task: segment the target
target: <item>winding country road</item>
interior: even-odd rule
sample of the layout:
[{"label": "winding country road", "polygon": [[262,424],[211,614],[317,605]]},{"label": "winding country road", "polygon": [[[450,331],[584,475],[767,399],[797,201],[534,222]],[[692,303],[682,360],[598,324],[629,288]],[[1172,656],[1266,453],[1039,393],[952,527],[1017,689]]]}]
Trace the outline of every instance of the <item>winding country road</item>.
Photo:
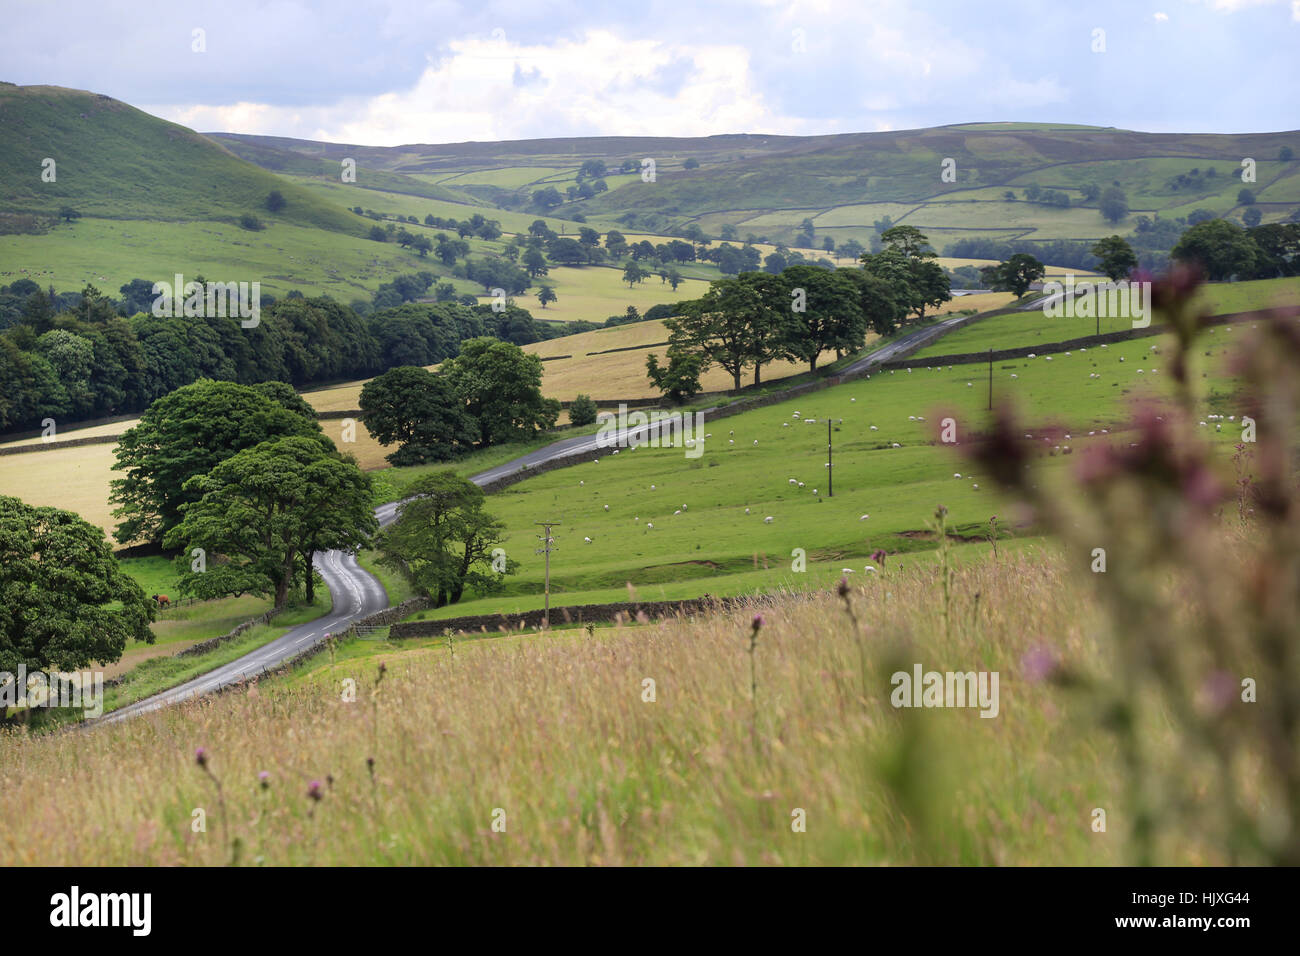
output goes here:
[{"label": "winding country road", "polygon": [[[333,602],[330,614],[294,628],[282,636],[237,659],[182,684],[106,714],[92,722],[96,725],[110,724],[229,687],[272,670],[324,640],[326,635],[346,630],[352,622],[389,607],[389,598],[379,581],[360,566],[354,554],[337,551],[317,552],[313,563],[329,589]],[[564,439],[473,476],[470,480],[482,486],[517,472],[524,466],[533,467],[561,458],[607,447],[611,437],[603,436],[604,446],[595,433]],[[839,374],[858,373],[892,360],[908,350],[927,344],[970,317],[955,317],[912,332],[858,360]],[[382,527],[396,520],[399,501],[379,506],[374,512]],[[654,425],[619,430],[617,444],[646,435]],[[705,420],[716,407],[702,409]]]}]

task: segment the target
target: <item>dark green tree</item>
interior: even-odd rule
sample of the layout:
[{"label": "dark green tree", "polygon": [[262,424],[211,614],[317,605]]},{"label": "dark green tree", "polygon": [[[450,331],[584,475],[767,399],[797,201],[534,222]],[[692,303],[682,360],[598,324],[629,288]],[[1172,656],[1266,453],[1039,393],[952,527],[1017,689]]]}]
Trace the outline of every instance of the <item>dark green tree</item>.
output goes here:
[{"label": "dark green tree", "polygon": [[596,422],[598,412],[596,403],[590,396],[583,394],[578,394],[570,405],[569,414],[571,424],[577,426],[587,426]]},{"label": "dark green tree", "polygon": [[129,639],[152,644],[155,638],[148,625],[154,619],[154,608],[138,583],[121,569],[101,530],[71,512],[49,507],[33,507],[14,497],[0,496],[0,671],[16,674],[18,669],[70,671],[95,663],[106,664],[119,661]]},{"label": "dark green tree", "polygon": [[1099,269],[1113,281],[1117,282],[1128,277],[1138,264],[1137,258],[1128,242],[1116,234],[1098,241],[1089,250],[1099,261]]},{"label": "dark green tree", "polygon": [[[341,457],[329,444],[312,437],[293,436],[268,441],[241,451],[217,465],[210,473],[187,480],[184,490],[197,498],[183,506],[183,520],[164,537],[165,546],[183,549],[177,560],[182,592],[204,598],[242,594],[273,595],[275,608],[283,608],[300,569],[306,569],[304,584],[311,598],[310,560],[313,551],[335,549],[351,551],[367,546],[378,525],[372,510],[370,481],[351,458]],[[192,570],[190,555],[196,547],[222,560],[207,560],[204,570]]]},{"label": "dark green tree", "polygon": [[180,523],[182,505],[197,501],[197,493],[184,487],[190,479],[208,474],[216,465],[240,451],[275,437],[306,436],[329,448],[333,444],[321,432],[319,424],[289,410],[252,387],[222,381],[201,380],[177,389],[153,402],[135,426],[124,433],[116,448],[113,470],[124,472],[124,477],[112,480],[110,502],[118,505],[113,514],[121,520],[113,535],[122,544],[145,541],[161,543],[166,533]]},{"label": "dark green tree", "polygon": [[[492,569],[493,550],[504,538],[505,524],[484,511],[485,496],[479,487],[449,470],[421,477],[407,489],[409,497],[399,508],[398,520],[379,533],[376,543],[381,563],[403,575],[415,589],[430,596],[437,608],[459,602],[467,587],[482,595],[498,589],[502,574]],[[505,573],[513,573],[516,565],[506,560]]]},{"label": "dark green tree", "polygon": [[530,439],[538,432],[553,428],[560,412],[559,401],[543,398],[541,391],[543,368],[539,357],[525,352],[516,344],[489,338],[475,338],[462,343],[460,354],[445,363],[441,374],[445,375],[477,429],[479,447]]},{"label": "dark green tree", "polygon": [[363,385],[359,401],[363,422],[372,436],[382,445],[399,444],[398,450],[386,456],[393,465],[410,465],[449,460],[463,454],[471,448],[476,436],[474,424],[466,412],[463,403],[445,377],[421,367],[408,366],[391,369]]}]

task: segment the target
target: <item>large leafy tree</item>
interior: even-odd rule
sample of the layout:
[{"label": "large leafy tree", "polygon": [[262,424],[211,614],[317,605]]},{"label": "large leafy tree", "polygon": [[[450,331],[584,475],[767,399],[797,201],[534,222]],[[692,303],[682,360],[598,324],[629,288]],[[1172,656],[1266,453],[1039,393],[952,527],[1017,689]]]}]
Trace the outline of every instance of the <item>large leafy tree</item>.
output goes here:
[{"label": "large leafy tree", "polygon": [[1229,220],[1214,219],[1199,223],[1186,230],[1171,252],[1172,257],[1183,262],[1199,264],[1210,280],[1225,280],[1237,275],[1247,275],[1254,272],[1258,255],[1257,247],[1247,231]]},{"label": "large leafy tree", "polygon": [[1300,275],[1300,223],[1278,224],[1274,223],[1249,230],[1249,235],[1257,249],[1256,264],[1252,275],[1256,278],[1267,278]]},{"label": "large leafy tree", "polygon": [[1045,266],[1035,257],[1026,253],[1016,253],[997,266],[984,267],[981,272],[994,290],[1013,292],[1017,298],[1024,296],[1031,284],[1042,278],[1046,271]]},{"label": "large leafy tree", "polygon": [[816,266],[796,265],[786,269],[781,277],[792,292],[802,290],[804,308],[800,311],[793,311],[794,298],[790,298],[793,320],[786,342],[786,353],[793,358],[808,362],[810,371],[816,371],[818,358],[824,350],[833,349],[840,354],[861,348],[865,340],[866,319],[859,305],[857,285],[842,272],[826,270]]},{"label": "large leafy tree", "polygon": [[883,336],[893,334],[909,313],[909,291],[905,288],[899,288],[865,269],[846,269],[837,270],[852,282],[857,292],[857,303],[869,328],[877,334]]},{"label": "large leafy tree", "polygon": [[1098,258],[1100,270],[1112,281],[1117,282],[1127,277],[1138,265],[1137,258],[1128,242],[1117,234],[1097,241],[1089,251]]},{"label": "large leafy tree", "polygon": [[137,425],[127,431],[116,446],[114,470],[125,472],[124,477],[113,480],[110,501],[118,505],[113,514],[121,520],[113,535],[122,544],[137,541],[161,542],[168,531],[180,524],[182,505],[198,500],[197,489],[184,487],[191,478],[205,475],[221,462],[242,450],[273,438],[296,435],[307,436],[332,447],[318,423],[284,407],[255,388],[230,382],[202,380],[178,389],[152,403]]},{"label": "large leafy tree", "polygon": [[684,351],[670,346],[667,352],[668,365],[661,366],[657,354],[651,353],[647,359],[647,375],[650,382],[674,404],[682,404],[700,391],[702,386],[699,380],[704,358],[697,352]]},{"label": "large leafy tree", "polygon": [[880,253],[863,255],[863,264],[868,272],[888,282],[896,288],[896,297],[903,297],[918,320],[924,319],[927,309],[936,308],[952,298],[949,278],[937,261],[937,256],[923,232],[913,226],[894,226],[881,232],[880,239],[884,247]]},{"label": "large leafy tree", "polygon": [[[499,585],[501,575],[491,569],[492,551],[503,538],[505,523],[483,511],[485,497],[480,487],[448,470],[421,477],[408,490],[410,497],[401,507],[397,521],[380,532],[376,540],[381,563],[403,574],[413,586],[431,597],[437,607],[457,603],[468,586],[481,594],[489,593]],[[513,571],[512,563],[507,562],[506,572]]]},{"label": "large leafy tree", "polygon": [[152,643],[153,606],[139,585],[122,570],[99,529],[70,512],[48,507],[32,507],[14,497],[0,496],[0,670],[15,673],[21,664],[30,670],[41,669],[69,670],[118,661],[129,639]]},{"label": "large leafy tree", "polygon": [[447,378],[420,367],[400,367],[389,371],[367,383],[362,389],[359,401],[363,421],[371,435],[383,445],[399,444],[398,450],[388,455],[386,459],[396,466],[449,460],[469,449],[477,438],[474,424]]},{"label": "large leafy tree", "polygon": [[787,341],[797,326],[796,316],[792,311],[789,285],[783,278],[759,271],[741,273],[734,281],[742,288],[753,292],[752,306],[747,314],[747,332],[742,343],[754,368],[753,385],[761,385],[761,367],[788,354]]},{"label": "large leafy tree", "polygon": [[524,440],[554,426],[561,409],[559,401],[543,398],[541,393],[542,365],[540,358],[524,352],[518,345],[484,337],[462,342],[460,354],[445,363],[442,372],[460,400],[477,430],[479,447]]},{"label": "large leafy tree", "polygon": [[[177,559],[182,592],[205,598],[243,594],[274,595],[275,607],[283,607],[299,570],[303,570],[308,599],[312,597],[311,555],[317,550],[352,550],[365,546],[378,527],[372,511],[370,481],[353,460],[339,455],[324,436],[290,436],[267,441],[243,450],[185,484],[185,491],[197,498],[183,506],[183,520],[166,535],[164,544],[184,551]],[[202,548],[209,556],[204,570],[193,571],[189,556],[194,548]]]},{"label": "large leafy tree", "polygon": [[[679,314],[663,321],[669,332],[669,357],[675,352],[698,354],[702,360],[700,372],[716,364],[732,376],[735,390],[740,388],[742,372],[753,362],[750,323],[773,305],[765,300],[756,285],[729,278],[712,282],[709,289],[700,299],[684,303]],[[787,300],[776,307],[789,308]]]}]

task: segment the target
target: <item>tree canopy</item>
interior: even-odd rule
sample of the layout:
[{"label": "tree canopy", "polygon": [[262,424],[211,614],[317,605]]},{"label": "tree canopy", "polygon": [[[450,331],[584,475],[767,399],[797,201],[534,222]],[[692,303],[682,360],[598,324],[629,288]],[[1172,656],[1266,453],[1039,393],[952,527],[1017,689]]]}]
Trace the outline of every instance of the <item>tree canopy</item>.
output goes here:
[{"label": "tree canopy", "polygon": [[99,529],[71,512],[49,507],[33,507],[14,497],[0,496],[0,671],[17,672],[19,668],[70,671],[95,663],[106,664],[119,660],[130,639],[151,643],[155,640],[149,625],[155,610],[139,585],[122,570]]}]

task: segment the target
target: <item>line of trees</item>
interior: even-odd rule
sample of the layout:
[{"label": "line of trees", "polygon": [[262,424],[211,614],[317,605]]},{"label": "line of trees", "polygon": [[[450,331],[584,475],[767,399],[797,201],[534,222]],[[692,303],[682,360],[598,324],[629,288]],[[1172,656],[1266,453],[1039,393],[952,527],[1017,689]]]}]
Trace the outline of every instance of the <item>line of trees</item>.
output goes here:
[{"label": "line of trees", "polygon": [[539,357],[524,352],[519,346],[490,337],[465,341],[458,355],[444,363],[436,372],[418,366],[396,367],[371,380],[362,388],[359,403],[366,428],[380,444],[400,446],[386,458],[394,465],[410,465],[454,459],[470,451],[504,443],[523,441],[554,427],[562,406],[558,401],[541,397],[542,363]]},{"label": "line of trees", "polygon": [[151,283],[138,279],[122,286],[122,300],[117,303],[89,285],[78,295],[48,293],[26,279],[0,289],[0,321],[6,309],[12,322],[0,332],[0,432],[34,428],[50,417],[60,424],[144,410],[154,400],[199,379],[209,378],[249,384],[281,380],[297,387],[369,376],[395,366],[436,364],[457,354],[463,341],[490,335],[520,345],[572,331],[562,323],[536,323],[529,312],[508,301],[503,308],[452,302],[424,303],[410,301],[424,294],[433,277],[426,273],[396,278],[375,294],[386,306],[365,316],[331,299],[294,295],[265,304],[256,327],[242,328],[238,317],[196,318],[153,316]]},{"label": "line of trees", "polygon": [[781,359],[806,362],[813,372],[822,353],[832,349],[838,357],[863,347],[868,330],[887,336],[909,321],[922,321],[928,310],[950,300],[949,280],[923,234],[913,226],[897,226],[882,233],[882,252],[862,254],[860,268],[830,268],[805,264],[787,266],[777,274],[755,270],[712,282],[703,297],[678,305],[677,313],[663,322],[670,332],[666,367],[653,355],[647,359],[647,373],[653,385],[677,401],[699,391],[698,375],[716,365],[731,375],[735,389],[740,389],[743,373],[752,368],[754,384],[760,384],[762,366]]}]

